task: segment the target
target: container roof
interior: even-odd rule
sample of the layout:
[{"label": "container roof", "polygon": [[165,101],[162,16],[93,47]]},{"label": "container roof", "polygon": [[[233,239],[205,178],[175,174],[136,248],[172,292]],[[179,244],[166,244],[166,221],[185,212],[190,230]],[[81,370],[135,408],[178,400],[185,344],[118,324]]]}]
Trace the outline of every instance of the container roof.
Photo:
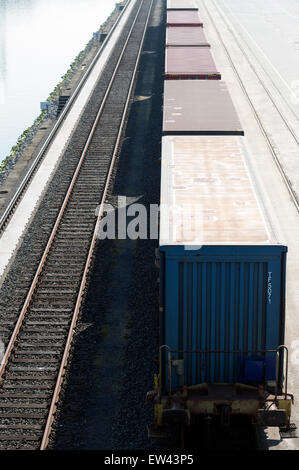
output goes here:
[{"label": "container roof", "polygon": [[203,28],[199,27],[179,27],[171,26],[167,27],[166,36],[166,45],[179,46],[201,46],[199,45],[209,46]]},{"label": "container roof", "polygon": [[173,135],[192,134],[199,135],[220,134],[243,135],[243,130],[231,98],[229,91],[225,82],[217,80],[164,80],[164,87],[163,135]]},{"label": "container roof", "polygon": [[160,225],[160,245],[275,245],[279,244],[271,233],[265,220],[265,211],[259,192],[248,167],[249,156],[245,146],[244,137],[228,136],[165,136],[162,142],[162,159]]},{"label": "container roof", "polygon": [[198,9],[196,5],[194,0],[167,0],[167,9],[183,10],[192,9]]},{"label": "container roof", "polygon": [[177,46],[174,47],[168,46],[165,51],[165,75],[185,75],[189,76],[196,75],[219,75],[210,48],[203,47]]},{"label": "container roof", "polygon": [[167,25],[189,25],[187,24],[198,26],[202,26],[202,22],[199,17],[198,11],[194,10],[168,10],[167,13]]}]

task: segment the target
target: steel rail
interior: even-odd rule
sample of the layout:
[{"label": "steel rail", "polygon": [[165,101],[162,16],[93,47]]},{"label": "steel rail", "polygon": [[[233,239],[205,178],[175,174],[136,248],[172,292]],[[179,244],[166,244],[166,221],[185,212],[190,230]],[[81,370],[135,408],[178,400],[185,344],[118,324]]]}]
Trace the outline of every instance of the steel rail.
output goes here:
[{"label": "steel rail", "polygon": [[[288,178],[279,160],[279,158],[265,128],[259,115],[255,108],[243,81],[224,42],[224,41],[208,8],[205,0],[203,0],[203,4],[207,14],[217,34],[222,45],[226,52],[228,58],[236,76],[245,95],[247,99],[256,120],[271,152],[273,158],[282,177],[287,189],[296,208],[299,213],[299,203],[298,198],[295,192],[293,191],[291,183]],[[240,49],[247,60],[248,60],[246,53]],[[288,125],[290,133],[292,134],[291,129]],[[213,2],[214,6],[219,10],[217,6]]]},{"label": "steel rail", "polygon": [[100,107],[91,130],[82,153],[76,169],[58,215],[40,262],[24,303],[17,322],[2,360],[0,368],[0,380],[1,382],[7,364],[15,343],[26,313],[38,282],[39,277],[42,271],[60,223],[78,176],[89,146],[102,113],[118,70],[129,40],[137,20],[141,7],[143,3],[141,3],[121,53],[117,63],[109,85],[106,91]]},{"label": "steel rail", "polygon": [[[86,282],[94,251],[97,239],[97,235],[103,212],[103,208],[107,194],[121,138],[124,127],[128,109],[130,104],[131,96],[138,68],[139,62],[150,17],[154,0],[151,0],[150,6],[137,56],[130,86],[129,88],[121,122],[112,157],[101,202],[100,209],[98,213],[93,235],[82,278],[80,287],[66,344],[56,384],[44,433],[40,450],[45,450],[47,447],[51,431],[58,400],[69,356],[75,328],[79,314]],[[137,19],[139,12],[143,5],[144,1],[143,1],[137,13],[136,18]]]},{"label": "steel rail", "polygon": [[30,167],[25,176],[5,210],[0,219],[0,235],[14,210],[16,205],[19,201],[24,191],[42,160],[48,148],[60,127],[66,116],[70,110],[82,88],[100,56],[106,47],[114,31],[119,23],[132,0],[128,0],[124,8],[111,29],[93,60],[86,70],[83,76],[67,103],[56,123]]}]

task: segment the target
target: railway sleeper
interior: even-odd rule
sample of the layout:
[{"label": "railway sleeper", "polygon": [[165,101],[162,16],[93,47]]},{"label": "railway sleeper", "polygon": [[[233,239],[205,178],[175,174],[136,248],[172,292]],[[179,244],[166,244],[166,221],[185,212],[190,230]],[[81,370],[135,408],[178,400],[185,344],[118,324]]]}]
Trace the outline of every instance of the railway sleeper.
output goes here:
[{"label": "railway sleeper", "polygon": [[75,201],[71,200],[68,202],[67,209],[69,211],[78,214],[82,212],[84,214],[86,213],[91,215],[90,211],[91,207],[92,204],[92,206],[95,204],[101,199],[101,195],[99,193],[97,197],[90,205],[90,201],[80,198],[80,201]]},{"label": "railway sleeper", "polygon": [[27,409],[29,410],[34,409],[48,409],[49,405],[49,402],[37,403],[18,403],[14,402],[10,403],[1,403],[0,401],[0,413],[2,409],[2,408],[9,409],[7,408],[16,410]]},{"label": "railway sleeper", "polygon": [[19,443],[19,441],[39,441],[41,440],[41,436],[21,434],[0,434],[0,440],[3,441],[14,441],[17,443]]},{"label": "railway sleeper", "polygon": [[49,331],[48,330],[44,332],[37,331],[39,333],[36,337],[31,334],[28,335],[28,333],[23,331],[22,334],[22,338],[18,339],[18,344],[20,344],[22,340],[23,341],[31,340],[42,341],[49,341],[51,345],[51,341],[65,341],[65,336],[63,335],[58,335],[54,333],[58,333],[54,330],[53,335],[49,335]]},{"label": "railway sleeper", "polygon": [[17,346],[19,351],[21,351],[20,354],[26,354],[27,352],[33,354],[46,354],[59,355],[64,346],[64,342],[60,342],[60,344],[52,343],[53,344],[49,343],[44,344],[40,343],[29,343],[27,344],[23,342],[19,342]]},{"label": "railway sleeper", "polygon": [[52,394],[50,389],[48,393],[41,393],[35,392],[33,395],[31,390],[31,395],[28,393],[14,392],[0,393],[0,400],[4,398],[7,399],[15,399],[13,398],[20,399],[18,398],[27,399],[49,399]]},{"label": "railway sleeper", "polygon": [[7,436],[15,436],[17,440],[18,439],[18,435],[22,440],[23,436],[28,436],[26,437],[34,436],[38,437],[39,440],[42,436],[43,434],[43,428],[40,426],[35,424],[30,427],[30,423],[26,422],[28,427],[26,427],[26,424],[18,426],[18,425],[12,423],[10,428],[7,428],[8,432],[5,431],[4,428],[0,428],[0,432],[1,440],[5,440],[6,435]]},{"label": "railway sleeper", "polygon": [[55,256],[57,257],[59,261],[62,259],[69,259],[72,261],[75,257],[77,261],[81,263],[85,261],[88,252],[88,248],[87,245],[83,246],[80,244],[74,246],[66,244],[67,245],[54,246],[51,251],[51,256],[50,254],[49,260]]},{"label": "railway sleeper", "polygon": [[54,382],[56,379],[56,375],[42,375],[38,376],[34,375],[16,375],[9,373],[8,372],[5,376],[6,382],[5,380],[6,385],[8,380],[13,382],[17,381],[29,381],[30,384],[33,381],[37,382],[36,386],[38,387],[39,385],[39,381],[50,381]]},{"label": "railway sleeper", "polygon": [[75,232],[76,234],[85,233],[90,231],[92,226],[93,226],[93,223],[86,223],[82,222],[81,224],[80,220],[76,225],[73,221],[65,221],[60,223],[59,233],[64,233]]},{"label": "railway sleeper", "polygon": [[14,291],[15,290],[23,290],[21,291],[28,289],[28,287],[30,287],[32,281],[31,277],[28,281],[21,282],[19,281],[16,283]]},{"label": "railway sleeper", "polygon": [[37,363],[37,364],[45,362],[50,364],[53,363],[57,362],[60,358],[63,352],[59,352],[55,353],[54,352],[46,354],[44,352],[40,352],[38,351],[34,352],[30,351],[30,353],[25,351],[24,353],[23,351],[17,352],[17,350],[14,354],[13,361],[15,363],[22,363],[20,362],[29,363]]},{"label": "railway sleeper", "polygon": [[1,320],[1,324],[0,333],[2,330],[2,328],[7,328],[6,332],[7,331],[11,331],[13,329],[16,322],[17,318],[14,319],[16,320],[10,319],[4,320],[6,319]]},{"label": "railway sleeper", "polygon": [[69,229],[71,230],[67,230],[66,228],[61,228],[60,230],[59,228],[59,233],[60,237],[62,235],[65,240],[65,243],[73,242],[73,240],[80,240],[78,237],[80,236],[82,241],[85,241],[85,237],[90,233],[90,230],[86,231],[77,231],[72,228]]},{"label": "railway sleeper", "polygon": [[51,357],[43,357],[31,355],[27,355],[19,357],[13,356],[12,360],[11,358],[11,363],[12,367],[13,367],[20,364],[22,365],[33,364],[37,366],[43,367],[44,364],[50,364],[48,365],[55,364],[59,362],[60,362],[61,356],[63,354],[58,354],[56,355],[60,357],[55,357],[54,355]]},{"label": "railway sleeper", "polygon": [[45,307],[41,308],[37,307],[32,307],[31,310],[33,312],[55,312],[53,311],[60,313],[65,312],[70,313],[72,312],[72,308],[55,308]]},{"label": "railway sleeper", "polygon": [[[38,282],[39,289],[49,289],[49,290],[58,288],[63,289],[68,289],[69,291],[70,292],[77,291],[77,289],[74,285],[73,281],[65,282],[65,280],[61,281],[62,280],[50,279],[44,279],[44,277]],[[79,285],[79,280],[77,284]]]},{"label": "railway sleeper", "polygon": [[42,308],[47,307],[52,308],[53,311],[56,310],[57,307],[61,307],[61,305],[65,305],[65,308],[69,308],[73,310],[73,303],[68,300],[63,302],[63,299],[59,299],[59,305],[58,305],[55,303],[54,305],[50,303],[48,303],[46,304],[39,301],[38,304],[38,308]]},{"label": "railway sleeper", "polygon": [[34,325],[43,326],[53,326],[53,321],[56,323],[57,327],[60,328],[64,327],[65,325],[66,327],[69,325],[70,321],[70,319],[66,320],[60,320],[58,325],[57,322],[59,320],[59,316],[57,319],[53,318],[53,319],[52,323],[51,321],[43,321],[39,320],[39,321],[30,320],[26,320],[24,326],[24,327],[31,326],[36,326]]},{"label": "railway sleeper", "polygon": [[31,312],[28,317],[28,320],[36,321],[37,322],[46,320],[50,320],[58,322],[61,321],[65,321],[70,320],[71,316],[70,314],[66,315],[60,314],[61,313],[57,314],[53,313],[52,315],[50,314],[45,315],[43,314],[35,314]]},{"label": "railway sleeper", "polygon": [[14,357],[21,357],[19,356],[29,357],[33,356],[34,357],[38,360],[38,356],[45,356],[45,358],[50,355],[54,357],[62,355],[61,354],[61,349],[59,349],[54,345],[55,346],[48,345],[44,350],[39,347],[33,345],[33,347],[31,344],[31,349],[27,349],[27,348],[19,344],[18,344],[13,352]]},{"label": "railway sleeper", "polygon": [[[58,232],[53,243],[53,247],[57,247],[55,246],[60,245],[64,246],[67,244],[65,238],[59,235],[61,234]],[[84,239],[80,238],[82,239],[74,239],[73,238],[71,247],[77,247],[75,246],[83,247],[86,245],[88,245],[88,240]]]},{"label": "railway sleeper", "polygon": [[[8,369],[13,369],[13,371],[9,370],[10,374],[12,372],[18,372],[16,373],[22,372],[26,372],[26,373],[30,372],[37,373],[35,372],[43,373],[48,371],[51,372],[56,372],[59,366],[59,364],[56,365],[58,366],[47,366],[49,367],[44,366],[38,367],[39,366],[33,367],[28,365],[28,367],[23,367],[18,364],[12,364],[14,365]],[[40,377],[36,376],[31,380],[38,380],[39,378]]]},{"label": "railway sleeper", "polygon": [[[41,280],[45,280],[46,277],[57,278],[64,279],[62,280],[67,279],[74,282],[75,281],[79,282],[78,281],[78,276],[79,274],[74,272],[70,273],[67,273],[63,266],[59,267],[56,266],[51,268],[51,272],[45,273],[43,273],[43,279]],[[81,269],[80,273],[82,271]]]},{"label": "railway sleeper", "polygon": [[10,312],[6,314],[5,315],[0,321],[1,321],[1,323],[6,320],[8,320],[15,319],[17,316],[17,314],[14,310],[14,313],[10,313]]},{"label": "railway sleeper", "polygon": [[17,444],[19,444],[17,448],[16,446],[13,447],[6,445],[7,446],[1,445],[1,441],[0,443],[0,450],[14,450],[12,451],[19,450],[23,450],[34,451],[38,450],[37,448],[26,443],[22,444],[21,448],[20,446],[20,443]]},{"label": "railway sleeper", "polygon": [[[66,332],[67,328],[62,326],[57,326],[56,328],[52,328],[48,327],[45,331],[45,333],[61,333],[66,334]],[[40,328],[35,328],[31,326],[24,326],[24,328],[22,331],[22,335],[26,333],[28,334],[35,333],[40,333]]]},{"label": "railway sleeper", "polygon": [[61,286],[56,286],[51,289],[48,287],[42,287],[40,284],[38,287],[38,296],[41,296],[51,294],[49,295],[53,296],[54,292],[56,296],[65,295],[73,295],[75,291],[76,294],[76,289],[62,290],[59,291],[59,288],[61,288]]},{"label": "railway sleeper", "polygon": [[31,420],[39,420],[43,422],[46,416],[46,410],[45,412],[37,413],[29,413],[27,414],[23,412],[19,412],[15,413],[16,412],[0,412],[0,420],[24,420],[22,419]]},{"label": "railway sleeper", "polygon": [[20,423],[15,423],[13,424],[0,424],[0,430],[3,429],[14,429],[19,430],[17,429],[24,430],[43,430],[43,426],[41,425],[36,424]]},{"label": "railway sleeper", "polygon": [[37,390],[35,389],[42,390],[49,390],[52,388],[52,384],[48,383],[47,385],[41,385],[19,384],[7,384],[5,381],[3,385],[3,390]]},{"label": "railway sleeper", "polygon": [[[51,273],[57,269],[61,269],[62,270],[70,276],[78,276],[80,275],[82,271],[82,267],[78,267],[78,264],[76,260],[72,260],[74,261],[72,263],[68,262],[66,267],[66,263],[63,263],[61,259],[59,260],[61,261],[53,259],[55,260],[49,258],[47,261],[46,265],[46,269],[50,270]],[[71,272],[68,272],[67,269],[70,270],[71,268]]]}]

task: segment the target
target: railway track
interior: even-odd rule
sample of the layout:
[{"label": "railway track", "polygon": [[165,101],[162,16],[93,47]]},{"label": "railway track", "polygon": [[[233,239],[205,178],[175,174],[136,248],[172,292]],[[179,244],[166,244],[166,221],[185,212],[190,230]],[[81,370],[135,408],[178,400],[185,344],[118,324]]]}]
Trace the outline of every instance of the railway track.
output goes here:
[{"label": "railway track", "polygon": [[[118,149],[127,113],[153,0],[142,0],[136,4],[132,14],[130,30],[121,51],[111,78],[107,87],[81,156],[66,193],[63,184],[61,191],[65,196],[54,225],[49,222],[50,237],[42,255],[4,356],[0,371],[1,384],[0,393],[0,449],[46,449],[51,431],[58,400],[86,282],[88,272],[96,242],[96,236],[114,162]],[[101,207],[96,218],[95,211],[100,203]],[[66,174],[64,178],[68,181],[70,175]]]},{"label": "railway track", "polygon": [[106,47],[111,36],[118,25],[130,3],[130,0],[129,0],[120,14],[103,43],[98,52],[87,69],[83,77],[72,94],[60,115],[54,127],[45,141],[22,181],[9,202],[6,208],[0,217],[0,235],[4,230],[8,222],[13,214],[25,191],[43,160],[47,150],[58,132],[64,119],[78,96],[91,72],[94,66]]},{"label": "railway track", "polygon": [[[228,49],[225,44],[220,32],[210,11],[205,1],[202,2],[202,3],[209,18],[225,51],[231,65],[243,91],[253,112],[255,118],[270,150],[274,160],[282,177],[293,202],[298,212],[299,210],[299,203],[298,198],[286,173],[283,168],[276,150],[269,136],[260,116],[255,107],[253,102],[235,65],[232,57]],[[235,41],[242,53],[245,59],[256,76],[263,89],[281,118],[283,123],[297,145],[299,144],[299,142],[296,134],[278,107],[270,91],[261,79],[254,67],[248,55],[238,39],[230,27],[223,13],[217,4],[213,1],[213,6],[220,16],[233,37]],[[289,106],[288,106],[291,111],[293,112]]]}]

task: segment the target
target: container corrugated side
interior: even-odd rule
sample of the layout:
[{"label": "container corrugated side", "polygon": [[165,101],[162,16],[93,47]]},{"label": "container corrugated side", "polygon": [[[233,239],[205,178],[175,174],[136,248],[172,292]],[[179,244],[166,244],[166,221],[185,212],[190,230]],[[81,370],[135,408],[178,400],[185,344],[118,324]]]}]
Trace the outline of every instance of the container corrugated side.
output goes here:
[{"label": "container corrugated side", "polygon": [[[219,246],[202,247],[198,250],[187,250],[182,246],[160,246],[163,269],[160,276],[162,293],[163,325],[161,344],[165,344],[173,350],[180,351],[177,356],[184,359],[184,385],[193,385],[205,382],[224,383],[238,382],[240,358],[248,351],[253,351],[253,355],[263,355],[260,351],[275,350],[284,340],[286,247],[282,246]],[[178,386],[178,380],[174,373],[172,383],[173,388]],[[275,353],[268,353],[264,356],[270,358],[275,359]]]},{"label": "container corrugated side", "polygon": [[205,36],[203,28],[193,27],[177,27],[173,26],[171,27],[167,27],[166,34],[166,46],[197,46],[208,47],[210,46]]}]

